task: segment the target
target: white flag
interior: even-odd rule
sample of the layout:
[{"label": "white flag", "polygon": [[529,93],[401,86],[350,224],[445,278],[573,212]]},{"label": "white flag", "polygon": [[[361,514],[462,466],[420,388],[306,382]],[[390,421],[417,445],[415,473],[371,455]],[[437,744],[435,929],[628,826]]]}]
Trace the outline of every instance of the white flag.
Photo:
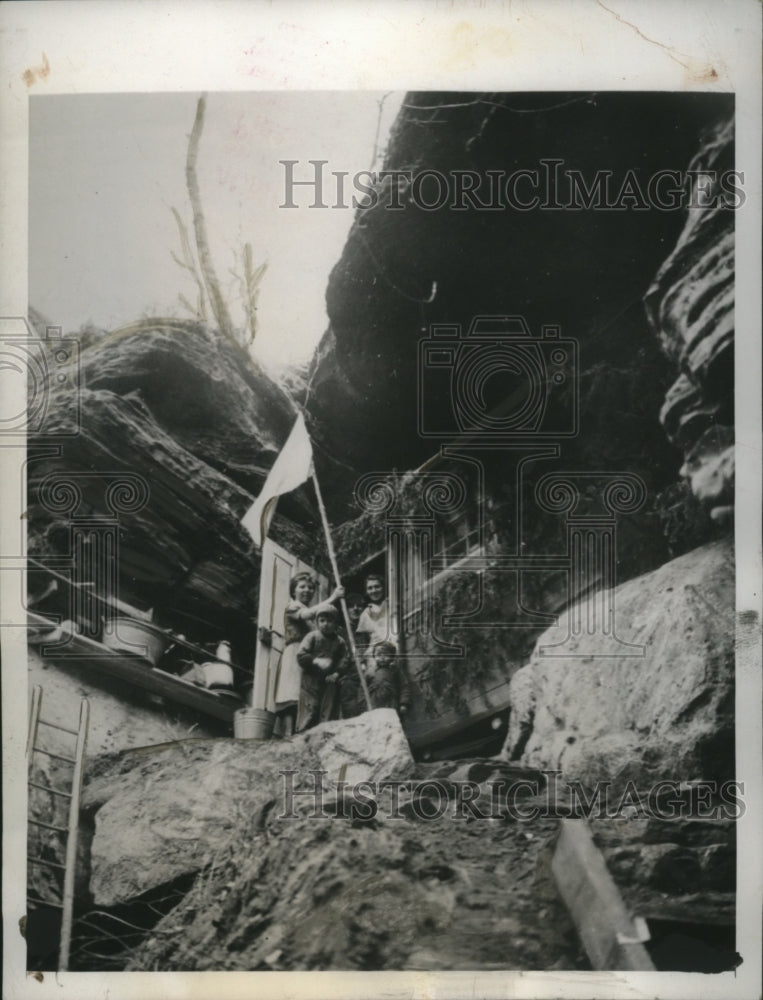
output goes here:
[{"label": "white flag", "polygon": [[311,444],[303,417],[300,413],[289,436],[268,475],[261,492],[242,520],[242,524],[249,532],[257,545],[261,547],[266,536],[274,513],[278,497],[298,487],[310,477],[312,466],[312,451]]}]

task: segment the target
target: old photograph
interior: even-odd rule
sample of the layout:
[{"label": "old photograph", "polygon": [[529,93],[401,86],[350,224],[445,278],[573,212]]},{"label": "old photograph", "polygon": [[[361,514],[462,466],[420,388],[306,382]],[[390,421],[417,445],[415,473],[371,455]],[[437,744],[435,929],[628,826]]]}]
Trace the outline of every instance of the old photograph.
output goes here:
[{"label": "old photograph", "polygon": [[739,602],[759,572],[759,553],[740,541],[739,518],[759,520],[759,496],[735,498],[738,463],[761,462],[740,449],[740,355],[759,379],[759,315],[740,328],[739,222],[760,206],[754,165],[738,154],[747,111],[733,87],[575,86],[501,86],[281,87],[266,85],[44,93],[49,56],[28,71],[28,249],[26,309],[3,317],[3,377],[22,384],[26,404],[3,414],[4,455],[18,461],[20,508],[4,536],[3,582],[20,590],[21,621],[4,615],[4,687],[22,684],[27,714],[15,758],[26,785],[25,814],[14,821],[25,843],[24,975],[29,986],[66,974],[264,973],[258,995],[276,995],[287,973],[320,973],[309,995],[334,996],[330,973],[469,973],[502,997],[510,973],[549,973],[549,996],[601,973],[682,974],[693,995],[728,995],[760,958],[742,944],[761,891],[739,874],[759,771],[759,732],[746,729],[759,689],[757,605]]}]

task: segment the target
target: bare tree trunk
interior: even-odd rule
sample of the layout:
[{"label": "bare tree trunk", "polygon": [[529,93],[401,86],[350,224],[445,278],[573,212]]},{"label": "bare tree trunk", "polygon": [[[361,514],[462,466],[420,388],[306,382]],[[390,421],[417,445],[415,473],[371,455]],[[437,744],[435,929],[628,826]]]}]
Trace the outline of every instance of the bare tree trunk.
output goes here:
[{"label": "bare tree trunk", "polygon": [[209,247],[205,219],[202,207],[196,171],[196,163],[199,143],[203,127],[206,102],[206,95],[201,95],[198,101],[194,124],[189,139],[186,164],[186,182],[192,209],[194,229],[200,268],[213,313],[221,332],[235,340],[236,338],[229,312],[220,290]]}]

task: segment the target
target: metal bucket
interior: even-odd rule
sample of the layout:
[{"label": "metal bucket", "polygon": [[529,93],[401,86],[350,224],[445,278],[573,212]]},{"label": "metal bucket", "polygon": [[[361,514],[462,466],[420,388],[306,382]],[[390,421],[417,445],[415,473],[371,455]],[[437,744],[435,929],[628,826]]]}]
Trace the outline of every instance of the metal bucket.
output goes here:
[{"label": "metal bucket", "polygon": [[266,710],[247,707],[234,712],[234,737],[241,739],[267,740],[271,738],[275,720],[275,714]]}]

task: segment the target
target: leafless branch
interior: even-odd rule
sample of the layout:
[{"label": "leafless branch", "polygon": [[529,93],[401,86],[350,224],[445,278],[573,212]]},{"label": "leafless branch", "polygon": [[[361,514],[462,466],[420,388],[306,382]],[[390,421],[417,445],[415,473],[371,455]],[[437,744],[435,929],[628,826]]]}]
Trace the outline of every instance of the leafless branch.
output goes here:
[{"label": "leafless branch", "polygon": [[202,206],[196,168],[199,144],[203,128],[206,103],[206,95],[201,95],[198,101],[194,124],[189,139],[186,164],[186,182],[193,215],[193,223],[200,268],[214,317],[221,332],[234,340],[236,339],[228,309],[220,289],[209,246],[206,223]]},{"label": "leafless branch", "polygon": [[180,294],[179,299],[186,308],[201,321],[205,322],[207,317],[206,308],[206,298],[202,281],[198,271],[189,240],[187,229],[177,209],[172,206],[171,210],[175,219],[179,234],[183,260],[174,251],[170,251],[172,259],[183,269],[190,273],[198,289],[198,297],[197,308],[193,307],[184,295]]},{"label": "leafless branch", "polygon": [[384,104],[386,100],[393,92],[386,92],[377,103],[378,109],[375,134],[371,163],[369,169],[372,171],[379,155],[379,140]]}]

